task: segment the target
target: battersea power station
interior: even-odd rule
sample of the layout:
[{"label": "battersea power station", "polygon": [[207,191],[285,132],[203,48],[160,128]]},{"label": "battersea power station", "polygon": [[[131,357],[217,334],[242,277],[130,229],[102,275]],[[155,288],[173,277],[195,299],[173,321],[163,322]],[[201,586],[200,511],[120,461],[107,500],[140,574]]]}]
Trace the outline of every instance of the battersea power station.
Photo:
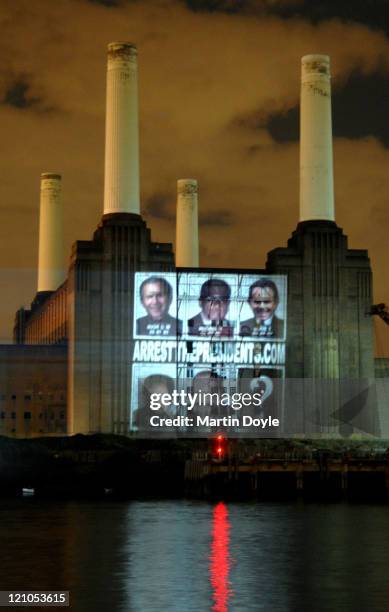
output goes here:
[{"label": "battersea power station", "polygon": [[[0,434],[21,437],[101,432],[135,436],[172,435],[163,427],[150,427],[150,415],[180,418],[179,434],[184,436],[209,435],[213,427],[194,427],[182,417],[187,409],[185,402],[164,401],[161,409],[150,413],[150,398],[155,394],[172,396],[173,390],[188,392],[207,391],[228,397],[224,411],[236,416],[242,407],[234,404],[234,398],[245,393],[262,400],[247,409],[261,418],[271,414],[278,426],[261,433],[270,437],[333,437],[350,436],[389,437],[384,396],[380,387],[373,343],[372,273],[367,251],[349,249],[346,234],[336,225],[333,180],[330,63],[327,55],[307,55],[302,58],[300,134],[300,216],[292,235],[268,253],[265,266],[257,269],[200,269],[198,254],[198,187],[196,179],[180,179],[177,183],[176,254],[170,244],[154,242],[140,211],[137,67],[137,49],[133,44],[119,42],[108,45],[104,205],[101,221],[90,240],[74,242],[67,271],[63,260],[61,174],[45,173],[41,176],[38,283],[30,308],[21,308],[15,315],[14,344],[0,346]],[[255,435],[232,419],[232,434]],[[197,414],[222,412],[207,403],[197,406]]]}]

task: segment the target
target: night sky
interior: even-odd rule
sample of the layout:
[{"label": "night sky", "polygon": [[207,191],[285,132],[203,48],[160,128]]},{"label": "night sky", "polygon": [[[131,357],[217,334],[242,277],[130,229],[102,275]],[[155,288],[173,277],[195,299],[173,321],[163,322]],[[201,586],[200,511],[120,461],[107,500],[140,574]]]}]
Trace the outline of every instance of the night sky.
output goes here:
[{"label": "night sky", "polygon": [[[0,195],[1,216],[0,233],[0,342],[10,341],[14,310],[31,302],[36,289],[40,172],[57,172],[63,175],[66,256],[75,239],[89,239],[102,216],[103,196],[106,45],[115,40],[133,41],[138,47],[140,102],[140,143],[142,210],[154,240],[173,242],[177,178],[199,179],[200,236],[201,266],[264,267],[267,250],[284,245],[298,222],[298,157],[300,57],[308,53],[329,53],[332,67],[336,220],[348,236],[351,248],[368,248],[373,265],[375,302],[389,302],[388,264],[389,194],[389,1],[385,0],[224,0],[55,0],[2,0],[0,8],[1,35],[0,46],[0,116],[2,141]],[[389,353],[389,328],[377,320],[378,354]]]}]

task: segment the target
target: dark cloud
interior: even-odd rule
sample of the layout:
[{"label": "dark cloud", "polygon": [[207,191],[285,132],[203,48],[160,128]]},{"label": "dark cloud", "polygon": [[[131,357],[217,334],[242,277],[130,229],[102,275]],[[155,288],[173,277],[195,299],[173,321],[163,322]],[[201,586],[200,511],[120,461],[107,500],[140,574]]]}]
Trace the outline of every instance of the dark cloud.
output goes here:
[{"label": "dark cloud", "polygon": [[282,113],[271,115],[266,126],[273,139],[278,143],[293,142],[299,142],[299,106],[296,106]]},{"label": "dark cloud", "polygon": [[333,19],[337,19],[345,23],[360,23],[372,29],[382,30],[389,35],[389,0],[183,0],[184,4],[191,10],[195,12],[219,12],[230,14],[257,15],[257,16],[272,15],[286,19],[297,18],[302,19],[314,24]]},{"label": "dark cloud", "polygon": [[[359,139],[372,136],[378,139],[385,147],[389,149],[389,123],[387,119],[389,100],[389,77],[382,72],[375,73],[368,75],[363,75],[358,71],[353,71],[341,85],[334,86],[332,96],[333,118],[333,133],[335,137],[342,137],[352,139]],[[296,105],[284,112],[271,114],[265,119],[263,110],[238,118],[235,124],[246,129],[255,130],[266,127],[272,137],[277,143],[298,142],[299,138],[299,106]],[[253,146],[249,152],[256,153],[257,147]]]},{"label": "dark cloud", "polygon": [[331,19],[335,18],[347,23],[359,23],[374,29],[382,30],[389,34],[389,0],[304,0],[301,2],[291,2],[279,3],[275,2],[273,8],[269,2],[269,12],[285,18],[303,18],[315,24]]},{"label": "dark cloud", "polygon": [[145,201],[143,209],[146,214],[158,219],[164,219],[170,221],[174,219],[173,207],[170,195],[165,193],[160,192],[151,195]]},{"label": "dark cloud", "polygon": [[110,8],[115,8],[124,6],[124,5],[137,2],[139,0],[87,0],[89,3],[101,5]]},{"label": "dark cloud", "polygon": [[113,8],[121,6],[123,4],[122,0],[87,0],[92,4],[99,4],[104,6],[107,7]]},{"label": "dark cloud", "polygon": [[34,96],[31,92],[31,83],[26,75],[19,75],[8,84],[2,99],[2,104],[20,109],[26,109],[41,106],[42,100],[38,97]]},{"label": "dark cloud", "polygon": [[224,209],[225,210],[212,211],[205,213],[200,213],[199,218],[199,225],[214,226],[227,227],[233,224],[232,214],[230,210]]},{"label": "dark cloud", "polygon": [[[156,219],[160,219],[175,222],[175,203],[170,195],[170,194],[159,192],[153,194],[147,198],[142,208],[146,214]],[[216,227],[214,226],[227,227],[233,224],[232,212],[226,209],[222,209],[220,210],[210,211],[199,214],[199,225]]]},{"label": "dark cloud", "polygon": [[374,136],[387,148],[389,147],[389,125],[388,121],[389,89],[389,76],[377,73],[362,75],[355,70],[350,76],[339,91],[335,90],[333,98],[333,120],[335,136],[340,136],[352,139]]},{"label": "dark cloud", "polygon": [[276,14],[280,11],[286,8],[290,11],[294,11],[306,3],[302,0],[181,0],[187,7],[194,12],[211,12],[209,13],[219,12],[229,14],[259,15],[272,14]]},{"label": "dark cloud", "polygon": [[221,12],[233,14],[235,13],[239,13],[246,10],[247,6],[250,2],[243,0],[184,0],[184,4],[191,10],[195,12]]}]

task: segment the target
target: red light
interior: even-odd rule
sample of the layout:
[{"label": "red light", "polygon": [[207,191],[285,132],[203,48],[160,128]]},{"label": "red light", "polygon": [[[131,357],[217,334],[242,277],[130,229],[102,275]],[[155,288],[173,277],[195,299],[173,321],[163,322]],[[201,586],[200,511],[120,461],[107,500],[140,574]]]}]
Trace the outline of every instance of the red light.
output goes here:
[{"label": "red light", "polygon": [[225,457],[226,453],[227,445],[226,447],[227,442],[226,437],[221,434],[217,434],[213,440],[212,445],[212,453],[214,457],[218,460],[222,460]]}]

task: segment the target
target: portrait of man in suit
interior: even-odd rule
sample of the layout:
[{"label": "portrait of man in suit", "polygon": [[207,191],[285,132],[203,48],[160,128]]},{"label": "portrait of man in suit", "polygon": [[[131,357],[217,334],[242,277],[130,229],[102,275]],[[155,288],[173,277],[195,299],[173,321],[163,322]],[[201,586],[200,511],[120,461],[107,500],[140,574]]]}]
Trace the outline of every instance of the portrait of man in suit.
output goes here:
[{"label": "portrait of man in suit", "polygon": [[169,310],[173,296],[173,291],[171,285],[166,279],[157,276],[153,276],[146,279],[141,283],[139,291],[141,304],[147,312],[146,316],[138,318],[136,324],[136,332],[139,335],[156,336],[172,336],[181,335],[182,331],[182,322],[169,314]]},{"label": "portrait of man in suit", "polygon": [[233,334],[233,324],[226,318],[230,303],[231,289],[227,282],[221,279],[215,278],[211,278],[203,283],[200,293],[199,302],[201,309],[200,313],[188,320],[188,334],[194,336],[210,337],[215,338],[231,337]]},{"label": "portrait of man in suit", "polygon": [[279,294],[277,286],[274,281],[266,278],[262,278],[252,284],[249,290],[248,302],[253,312],[253,317],[240,323],[240,336],[247,336],[263,338],[283,338],[284,334],[284,323],[283,319],[277,317],[275,313],[279,303]]}]

